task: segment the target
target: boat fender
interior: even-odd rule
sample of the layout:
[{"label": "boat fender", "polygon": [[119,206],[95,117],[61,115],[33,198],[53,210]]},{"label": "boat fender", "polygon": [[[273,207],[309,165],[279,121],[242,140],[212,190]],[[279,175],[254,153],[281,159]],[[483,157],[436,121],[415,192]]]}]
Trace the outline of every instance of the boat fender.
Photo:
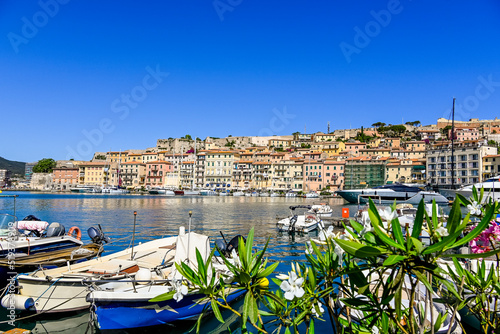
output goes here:
[{"label": "boat fender", "polygon": [[71,227],[68,233],[69,236],[73,236],[73,233],[76,232],[76,237],[74,237],[78,240],[81,240],[82,234],[81,230],[76,226],[72,226],[74,227]]},{"label": "boat fender", "polygon": [[142,268],[138,270],[135,276],[135,279],[138,281],[142,281],[137,283],[140,284],[144,285],[151,281],[152,276],[151,271],[145,268]]},{"label": "boat fender", "polygon": [[13,308],[17,310],[28,310],[34,307],[34,302],[33,298],[25,296],[9,293],[8,294],[4,296],[1,300],[1,304],[4,308],[11,309]]}]

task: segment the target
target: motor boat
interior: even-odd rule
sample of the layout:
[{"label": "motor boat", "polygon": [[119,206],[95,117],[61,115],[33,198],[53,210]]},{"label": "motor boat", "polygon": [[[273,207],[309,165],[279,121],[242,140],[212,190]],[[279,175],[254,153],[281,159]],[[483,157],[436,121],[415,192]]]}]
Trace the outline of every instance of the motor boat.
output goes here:
[{"label": "motor boat", "polygon": [[[144,328],[180,320],[196,319],[206,307],[205,302],[200,302],[206,296],[198,292],[189,293],[185,287],[185,292],[180,299],[170,298],[154,298],[162,295],[178,291],[175,284],[180,284],[182,277],[174,265],[159,271],[154,270],[138,272],[134,279],[128,280],[112,281],[94,288],[86,297],[88,302],[94,306],[90,309],[94,316],[99,330],[119,330],[135,328]],[[179,265],[183,263],[196,270],[197,262],[196,250],[206,263],[210,257],[210,244],[208,236],[203,235],[192,232],[184,235],[179,235],[177,239],[175,254],[173,262]],[[209,263],[218,277],[231,277],[232,275],[220,257],[213,257]],[[233,289],[228,285],[226,293],[226,302],[231,303],[246,292],[244,289]],[[217,239],[217,246],[222,253],[227,247],[220,247],[221,243]],[[229,279],[223,279],[228,283]]]},{"label": "motor boat", "polygon": [[448,189],[444,190],[440,190],[440,193],[449,198],[455,198],[456,194],[460,194],[467,198],[471,197],[473,192],[473,187],[475,187],[479,194],[481,188],[484,189],[483,203],[488,201],[490,198],[494,201],[500,201],[500,175],[493,177],[488,179],[482,182],[476,183],[472,185],[467,185],[455,190]]},{"label": "motor boat", "polygon": [[282,219],[277,222],[277,226],[279,231],[284,231],[292,233],[295,232],[303,232],[303,233],[312,231],[318,228],[323,230],[324,224],[319,217],[314,214],[306,212],[300,215],[295,213],[295,209],[304,209],[309,210],[313,207],[309,205],[297,205],[295,206],[290,206],[291,213],[290,217]]},{"label": "motor boat", "polygon": [[174,196],[176,196],[175,195],[174,191],[161,187],[154,187],[149,190],[149,194],[157,195]]},{"label": "motor boat", "polygon": [[236,191],[231,194],[235,197],[238,197],[245,196],[245,193],[241,191]]},{"label": "motor boat", "polygon": [[6,282],[12,272],[19,273],[34,270],[43,266],[43,268],[64,265],[96,256],[102,251],[100,244],[107,240],[101,230],[97,231],[94,227],[89,230],[89,234],[102,234],[103,238],[85,246],[81,239],[81,230],[74,225],[67,234],[64,225],[54,222],[50,224],[32,215],[25,217],[22,221],[17,221],[16,217],[8,214],[1,214],[0,220],[0,284]]},{"label": "motor boat", "polygon": [[290,191],[286,193],[285,196],[285,197],[292,198],[297,197],[297,193],[293,192],[294,191]]},{"label": "motor boat", "polygon": [[200,191],[200,195],[205,196],[217,196],[217,192],[213,190],[205,189]]},{"label": "motor boat", "polygon": [[318,204],[313,204],[308,212],[309,213],[314,214],[319,217],[331,217],[333,213],[333,211],[331,207],[327,204],[325,203],[322,203]]},{"label": "motor boat", "polygon": [[76,193],[101,193],[102,191],[102,189],[100,187],[94,186],[78,185],[75,187],[70,188],[70,191]]},{"label": "motor boat", "polygon": [[120,280],[134,278],[137,272],[142,269],[161,272],[172,265],[175,253],[177,237],[175,236],[145,242],[115,253],[95,258],[87,261],[58,268],[36,271],[16,277],[17,291],[7,294],[2,301],[2,305],[14,305],[17,310],[30,311],[40,313],[52,313],[76,311],[89,308],[90,304],[85,300],[90,288]]},{"label": "motor boat", "polygon": [[305,198],[319,198],[319,194],[317,192],[311,191],[305,194]]},{"label": "motor boat", "polygon": [[105,187],[103,188],[102,189],[102,193],[105,194],[126,194],[131,192],[129,190],[116,187]]},{"label": "motor boat", "polygon": [[395,200],[398,203],[406,203],[414,205],[418,205],[422,199],[426,203],[431,203],[435,200],[437,204],[448,204],[449,200],[441,194],[431,191],[425,191],[418,187],[414,187],[400,184],[389,184],[376,187],[363,189],[339,190],[335,192],[347,201],[351,203],[358,203],[363,204],[367,203],[370,198],[376,203],[381,204],[393,204]]}]

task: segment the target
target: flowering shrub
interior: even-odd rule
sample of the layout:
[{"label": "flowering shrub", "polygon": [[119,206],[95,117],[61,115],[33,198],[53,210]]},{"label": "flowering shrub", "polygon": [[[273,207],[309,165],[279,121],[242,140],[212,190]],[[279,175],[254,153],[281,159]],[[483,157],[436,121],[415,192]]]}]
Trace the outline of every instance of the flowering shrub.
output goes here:
[{"label": "flowering shrub", "polygon": [[[500,245],[500,224],[493,220],[490,224],[490,226],[481,232],[478,237],[477,237],[470,242],[470,247],[472,252],[477,254],[478,253],[483,253],[491,251],[499,247]],[[473,227],[476,228],[476,226]]]}]

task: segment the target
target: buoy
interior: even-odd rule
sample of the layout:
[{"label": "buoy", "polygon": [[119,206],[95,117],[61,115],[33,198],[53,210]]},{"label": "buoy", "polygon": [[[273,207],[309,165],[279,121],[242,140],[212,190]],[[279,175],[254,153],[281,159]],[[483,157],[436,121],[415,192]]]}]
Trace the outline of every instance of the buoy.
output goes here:
[{"label": "buoy", "polygon": [[138,281],[142,281],[137,283],[143,285],[148,284],[149,280],[150,282],[152,277],[151,271],[145,268],[142,268],[138,270],[135,276],[135,279]]},{"label": "buoy", "polygon": [[5,308],[12,309],[12,307],[17,310],[27,310],[31,309],[34,305],[34,301],[32,297],[23,296],[11,293],[6,294],[1,300],[1,305]]},{"label": "buoy", "polygon": [[76,226],[72,226],[74,227],[71,227],[68,233],[69,236],[73,236],[73,233],[76,232],[76,237],[74,237],[78,240],[81,240],[82,234],[81,230]]},{"label": "buoy", "polygon": [[347,208],[342,208],[342,218],[349,218],[349,209]]}]

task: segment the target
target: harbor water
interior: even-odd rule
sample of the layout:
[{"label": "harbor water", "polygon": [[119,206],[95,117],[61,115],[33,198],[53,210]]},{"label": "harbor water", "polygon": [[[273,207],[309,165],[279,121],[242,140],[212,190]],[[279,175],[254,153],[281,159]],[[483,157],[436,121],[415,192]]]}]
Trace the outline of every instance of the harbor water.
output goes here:
[{"label": "harbor water", "polygon": [[[239,234],[246,236],[251,228],[255,228],[255,238],[254,245],[260,249],[270,237],[269,247],[266,253],[270,262],[280,262],[276,273],[288,273],[291,262],[302,262],[306,260],[304,254],[306,241],[318,232],[311,232],[307,235],[290,236],[286,233],[279,233],[276,228],[277,216],[286,216],[290,214],[289,206],[318,203],[320,199],[288,198],[283,197],[181,196],[169,197],[158,195],[125,195],[32,193],[24,192],[10,193],[5,191],[2,195],[15,194],[20,196],[15,199],[15,213],[19,220],[31,214],[47,222],[58,222],[64,225],[67,232],[71,226],[78,226],[83,232],[82,241],[87,242],[91,241],[86,232],[89,227],[100,224],[107,235],[112,239],[112,243],[105,246],[105,255],[126,248],[131,244],[134,219],[134,211],[137,211],[136,243],[163,237],[177,235],[181,225],[188,229],[189,211],[193,212],[191,229],[196,232],[210,236],[212,243],[217,239],[221,239],[221,231],[227,240]],[[88,328],[89,312],[81,312],[76,314],[35,316],[16,322],[17,327],[29,329],[36,333],[69,333],[74,334],[95,332]],[[203,322],[202,333],[211,333],[238,332],[239,320],[227,314],[230,319],[223,325],[211,316]],[[340,198],[321,199],[332,207],[334,217],[341,217],[343,208],[349,208],[352,216],[356,209],[357,205],[347,204]],[[154,329],[158,332],[165,332],[166,328],[171,332],[180,333],[189,332],[191,324],[176,324],[176,326],[167,325],[163,328]],[[5,197],[0,200],[0,213],[14,214],[14,202],[12,198]],[[331,331],[329,321],[317,323],[326,331]],[[6,310],[2,309],[0,313],[0,321],[8,320]],[[9,330],[11,326],[5,323],[0,323],[0,330]],[[17,318],[24,317],[30,314],[19,314]]]},{"label": "harbor water", "polygon": [[[246,236],[252,227],[254,228],[254,247],[261,250],[269,237],[269,246],[266,252],[266,256],[270,262],[280,262],[274,274],[287,273],[291,270],[291,262],[305,262],[306,242],[312,237],[317,236],[317,230],[305,235],[292,235],[278,231],[276,226],[277,218],[290,215],[290,206],[323,203],[329,204],[333,210],[333,217],[341,217],[347,207],[351,218],[358,208],[356,204],[348,204],[341,198],[314,199],[279,197],[183,196],[141,195],[128,194],[120,195],[24,192],[3,192],[2,195],[18,195],[15,200],[10,197],[0,197],[0,213],[15,214],[19,220],[31,214],[49,223],[58,222],[64,225],[67,231],[73,226],[79,227],[82,232],[82,242],[87,243],[91,241],[86,232],[89,227],[100,224],[106,235],[111,238],[112,242],[104,246],[105,255],[124,249],[131,245],[134,226],[134,211],[137,212],[135,244],[163,237],[177,235],[181,226],[188,230],[189,212],[192,211],[192,221],[191,230],[209,236],[212,244],[224,235],[227,241],[237,235]],[[16,327],[28,329],[35,333],[99,333],[90,325],[90,311],[69,314],[37,315],[26,313],[17,314]],[[222,324],[210,315],[203,321],[201,333],[238,333],[240,325],[239,319],[230,313],[223,314],[226,323]],[[193,322],[151,328],[134,330],[118,333],[191,333]],[[8,323],[7,310],[0,308],[0,331],[13,329]],[[323,322],[316,322],[316,329],[320,332],[332,332],[329,319]],[[446,214],[449,210],[449,206],[439,207]],[[277,289],[272,280],[270,289]],[[234,307],[241,307],[241,301]]]}]

